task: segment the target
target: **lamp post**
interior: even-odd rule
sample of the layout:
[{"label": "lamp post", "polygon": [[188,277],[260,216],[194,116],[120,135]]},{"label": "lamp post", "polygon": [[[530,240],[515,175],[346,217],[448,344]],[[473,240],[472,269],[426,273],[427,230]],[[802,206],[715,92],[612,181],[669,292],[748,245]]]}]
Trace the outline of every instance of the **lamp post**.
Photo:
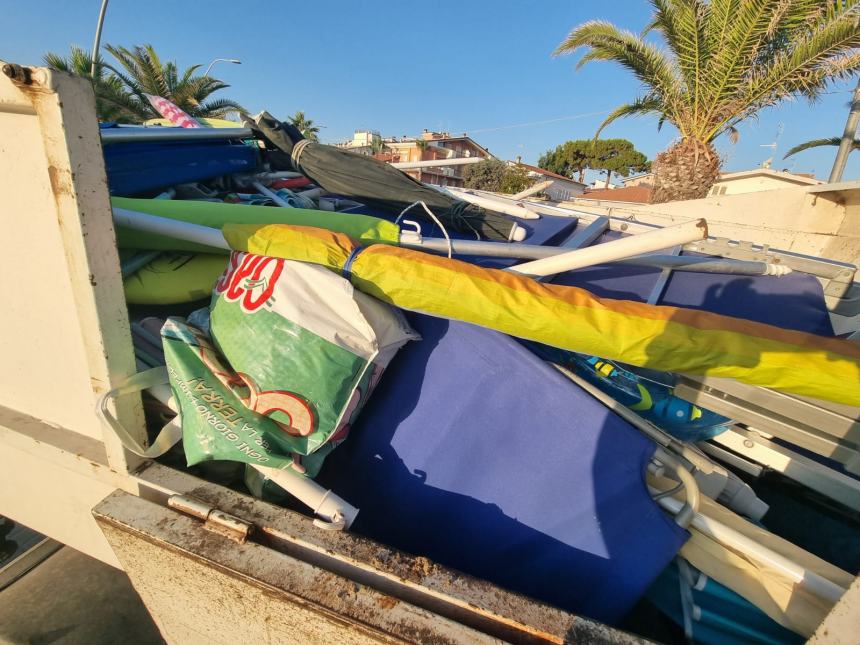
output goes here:
[{"label": "lamp post", "polygon": [[853,97],[849,114],[828,182],[833,183],[840,182],[842,178],[849,154],[852,150],[857,135],[858,123],[860,123],[860,81],[858,81]]},{"label": "lamp post", "polygon": [[203,76],[209,76],[209,73],[214,64],[218,62],[226,62],[234,64],[241,64],[241,61],[237,59],[216,58],[209,64]]},{"label": "lamp post", "polygon": [[95,79],[96,67],[96,62],[100,45],[101,34],[108,3],[108,0],[103,0],[101,6],[98,19],[91,58],[91,78]]}]

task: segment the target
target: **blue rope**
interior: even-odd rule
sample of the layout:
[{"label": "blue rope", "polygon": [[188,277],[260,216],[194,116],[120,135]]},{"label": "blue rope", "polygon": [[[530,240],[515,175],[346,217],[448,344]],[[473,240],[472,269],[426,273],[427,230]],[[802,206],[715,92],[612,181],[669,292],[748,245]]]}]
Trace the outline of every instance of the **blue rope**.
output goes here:
[{"label": "blue rope", "polygon": [[342,274],[346,279],[351,280],[352,275],[351,271],[353,263],[357,257],[366,247],[361,246],[357,246],[350,254],[347,259],[344,265],[342,270]]}]

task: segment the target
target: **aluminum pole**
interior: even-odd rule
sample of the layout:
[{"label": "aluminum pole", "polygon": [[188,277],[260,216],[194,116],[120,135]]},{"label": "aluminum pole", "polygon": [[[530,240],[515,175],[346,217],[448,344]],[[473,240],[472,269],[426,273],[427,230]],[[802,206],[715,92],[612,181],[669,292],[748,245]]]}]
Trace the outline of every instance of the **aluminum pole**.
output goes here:
[{"label": "aluminum pole", "polygon": [[255,136],[252,130],[245,128],[188,128],[154,127],[139,128],[118,127],[101,130],[101,139],[103,144],[135,142],[168,141],[186,141],[224,139],[249,139]]},{"label": "aluminum pole", "polygon": [[208,77],[212,67],[218,62],[228,62],[234,64],[241,64],[241,61],[237,59],[216,58],[209,64],[204,74],[204,76]]},{"label": "aluminum pole", "polygon": [[688,243],[706,238],[708,231],[704,218],[662,228],[646,233],[632,235],[616,240],[580,249],[570,250],[550,258],[546,258],[511,267],[511,271],[537,277],[552,275],[576,269],[630,257]]},{"label": "aluminum pole", "polygon": [[851,107],[840,143],[828,182],[831,183],[836,183],[841,181],[849,154],[853,149],[857,133],[858,123],[860,123],[860,81],[859,79],[853,95]]},{"label": "aluminum pole", "polygon": [[94,81],[96,72],[96,62],[98,55],[103,25],[109,0],[103,0],[101,6],[94,41],[91,57],[91,77]]},{"label": "aluminum pole", "polygon": [[[660,268],[670,268],[677,271],[747,275],[780,275],[791,271],[788,267],[760,262],[752,262],[719,258],[650,255],[617,259],[614,263]],[[152,215],[145,213],[114,207],[113,212],[115,223],[133,229],[192,242],[218,249],[231,250],[220,230],[205,226]],[[570,252],[568,248],[466,240],[451,240],[453,253],[460,255],[472,255],[505,258],[548,258]],[[421,238],[410,232],[403,232],[400,239],[400,247],[442,253],[448,252],[448,241],[441,238]]]}]

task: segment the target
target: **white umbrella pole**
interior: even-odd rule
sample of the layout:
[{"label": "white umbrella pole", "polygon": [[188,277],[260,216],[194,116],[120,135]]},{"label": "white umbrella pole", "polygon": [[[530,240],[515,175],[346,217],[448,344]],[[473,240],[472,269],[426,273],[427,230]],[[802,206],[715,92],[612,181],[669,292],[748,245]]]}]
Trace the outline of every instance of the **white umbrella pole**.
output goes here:
[{"label": "white umbrella pole", "polygon": [[511,267],[510,271],[537,277],[548,276],[601,263],[610,262],[675,246],[706,238],[708,233],[707,225],[704,219],[698,219],[680,224],[659,229],[646,233],[631,235],[617,240],[567,252],[552,257],[541,259]]},{"label": "white umbrella pole", "polygon": [[253,181],[251,184],[259,193],[268,197],[278,206],[286,208],[291,208],[291,206],[279,196],[268,188],[258,181]]},{"label": "white umbrella pole", "polygon": [[492,197],[465,192],[449,190],[434,186],[430,186],[457,199],[463,201],[491,210],[522,219],[539,219],[540,215],[518,204],[513,203],[508,200],[496,199]]},{"label": "white umbrella pole", "polygon": [[113,207],[113,216],[115,223],[139,231],[157,234],[203,245],[218,249],[231,250],[219,229],[166,218],[121,208]]},{"label": "white umbrella pole", "polygon": [[288,470],[271,468],[257,465],[252,465],[255,469],[283,489],[311,508],[316,515],[327,523],[323,528],[340,529],[349,529],[359,510],[341,498],[330,490],[325,489],[310,478],[303,477]]}]

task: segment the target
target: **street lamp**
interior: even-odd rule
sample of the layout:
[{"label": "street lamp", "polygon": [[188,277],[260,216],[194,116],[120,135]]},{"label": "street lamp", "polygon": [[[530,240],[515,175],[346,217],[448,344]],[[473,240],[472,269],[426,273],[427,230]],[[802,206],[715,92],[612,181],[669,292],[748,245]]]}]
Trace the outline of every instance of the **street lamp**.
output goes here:
[{"label": "street lamp", "polygon": [[234,64],[241,64],[241,61],[237,59],[216,58],[210,63],[205,72],[204,76],[208,76],[212,66],[218,62],[226,62]]},{"label": "street lamp", "polygon": [[95,80],[96,66],[96,62],[100,45],[101,34],[108,3],[108,0],[103,0],[101,6],[98,19],[91,58],[91,77]]}]

